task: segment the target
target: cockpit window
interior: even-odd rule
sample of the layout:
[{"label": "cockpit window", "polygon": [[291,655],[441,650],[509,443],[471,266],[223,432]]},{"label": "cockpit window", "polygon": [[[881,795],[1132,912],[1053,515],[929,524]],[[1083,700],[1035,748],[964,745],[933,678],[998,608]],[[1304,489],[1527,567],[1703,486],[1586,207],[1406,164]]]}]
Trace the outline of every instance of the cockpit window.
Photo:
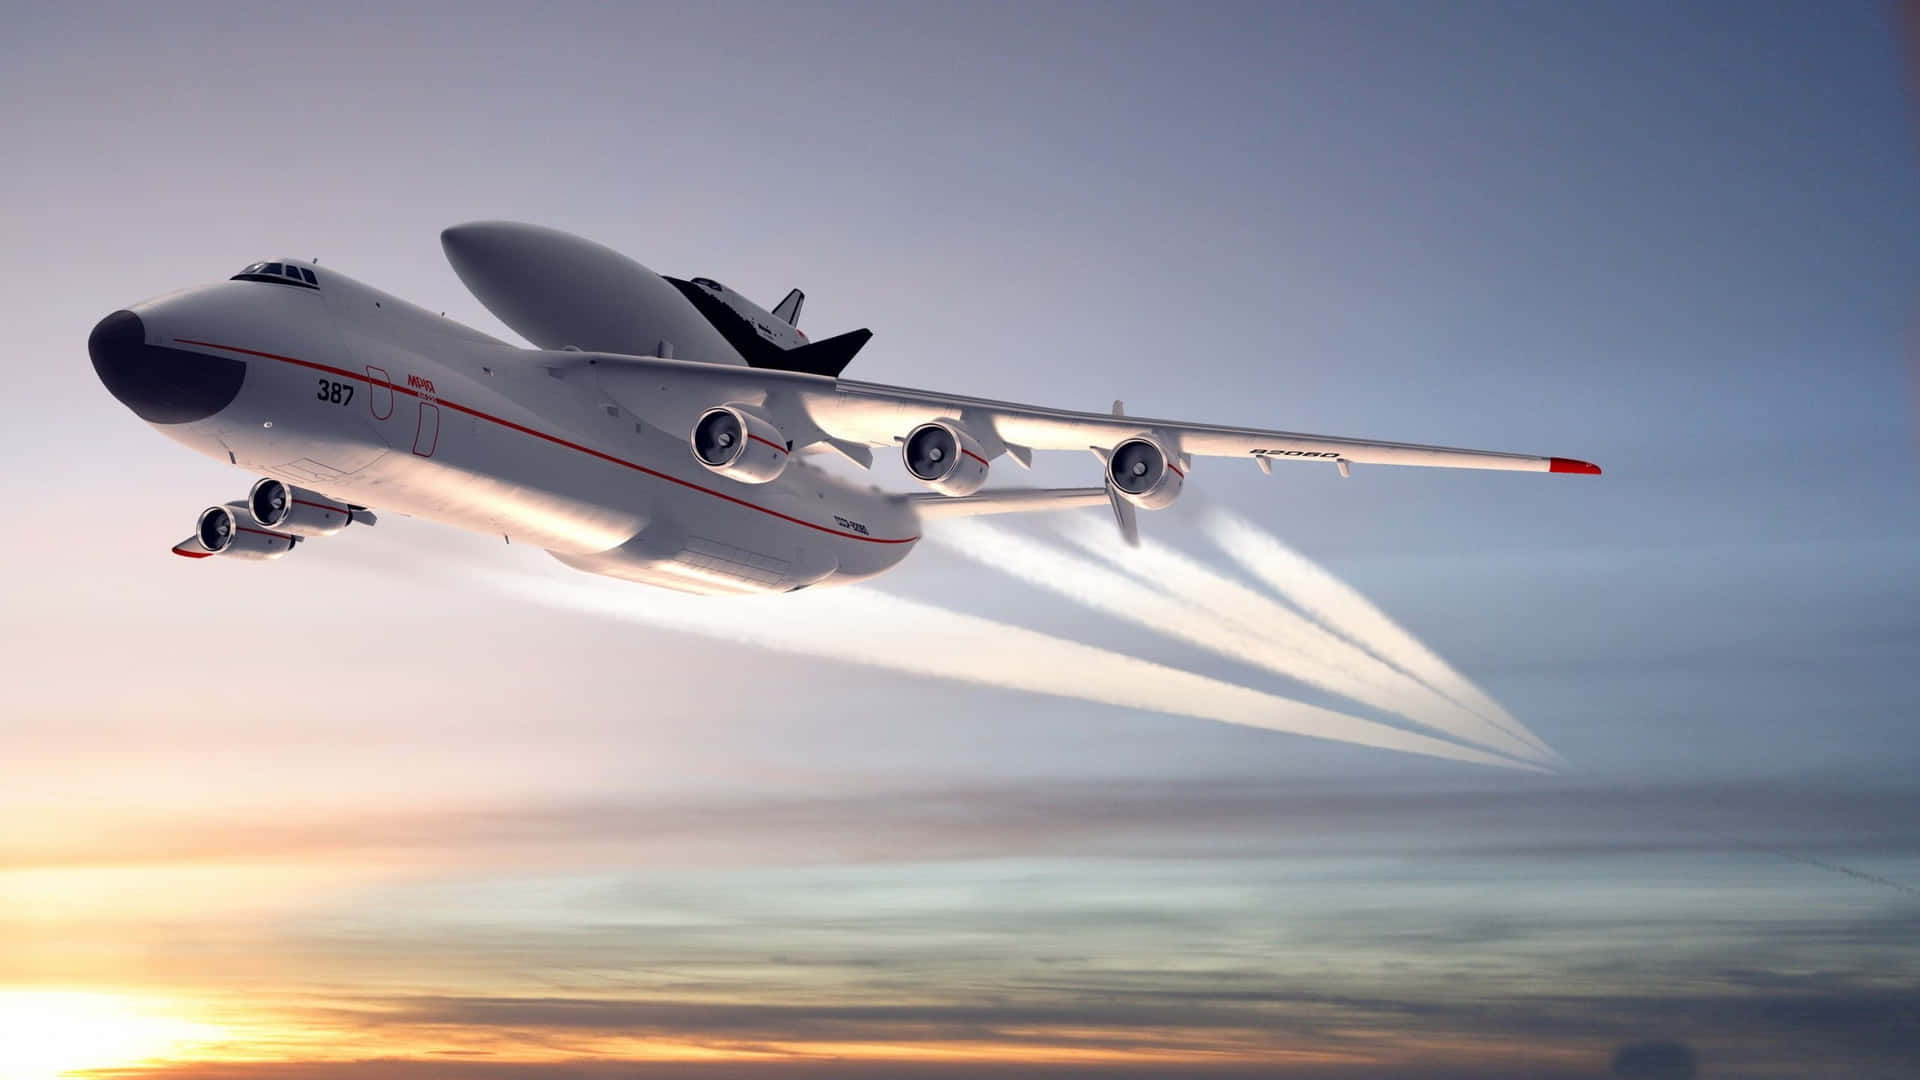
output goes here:
[{"label": "cockpit window", "polygon": [[291,263],[273,262],[256,262],[246,266],[241,272],[233,276],[232,280],[254,281],[288,285],[311,289],[318,289],[317,275],[311,269]]}]

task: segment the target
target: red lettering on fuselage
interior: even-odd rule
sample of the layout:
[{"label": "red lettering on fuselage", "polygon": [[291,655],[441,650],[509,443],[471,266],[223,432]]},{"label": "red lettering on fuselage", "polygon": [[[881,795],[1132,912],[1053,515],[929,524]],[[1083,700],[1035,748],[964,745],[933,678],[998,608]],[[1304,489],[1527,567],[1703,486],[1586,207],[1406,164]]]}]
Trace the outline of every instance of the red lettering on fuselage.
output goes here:
[{"label": "red lettering on fuselage", "polygon": [[407,385],[412,388],[423,391],[431,395],[436,394],[433,382],[429,379],[415,375],[409,374],[407,378]]}]

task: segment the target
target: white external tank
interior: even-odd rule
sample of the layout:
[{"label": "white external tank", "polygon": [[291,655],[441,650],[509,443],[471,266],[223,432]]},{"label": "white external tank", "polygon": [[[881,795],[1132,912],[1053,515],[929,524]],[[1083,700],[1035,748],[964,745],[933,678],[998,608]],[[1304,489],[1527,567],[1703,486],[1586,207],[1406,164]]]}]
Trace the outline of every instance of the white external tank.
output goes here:
[{"label": "white external tank", "polygon": [[441,233],[443,249],[460,279],[492,314],[538,347],[649,356],[670,352],[673,358],[700,362],[744,365],[744,359],[690,302],[663,278],[628,257],[592,241],[551,228],[510,222],[476,222],[450,227]]}]

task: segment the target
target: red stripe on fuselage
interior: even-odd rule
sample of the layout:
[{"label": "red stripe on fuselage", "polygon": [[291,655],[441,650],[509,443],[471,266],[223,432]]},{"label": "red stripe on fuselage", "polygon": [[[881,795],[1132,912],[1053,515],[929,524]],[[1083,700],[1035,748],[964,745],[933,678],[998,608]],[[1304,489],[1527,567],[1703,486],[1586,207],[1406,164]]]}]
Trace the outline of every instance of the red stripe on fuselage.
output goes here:
[{"label": "red stripe on fuselage", "polygon": [[[862,536],[810,522],[605,453],[439,397],[429,399],[442,406],[587,455],[805,527],[847,540],[884,544],[913,543],[919,536],[893,539]],[[209,347],[283,362],[370,384],[372,380],[363,372],[357,373],[328,365],[284,355],[206,341],[175,338],[176,343]],[[399,385],[389,385],[394,392],[421,397],[415,389]]]}]

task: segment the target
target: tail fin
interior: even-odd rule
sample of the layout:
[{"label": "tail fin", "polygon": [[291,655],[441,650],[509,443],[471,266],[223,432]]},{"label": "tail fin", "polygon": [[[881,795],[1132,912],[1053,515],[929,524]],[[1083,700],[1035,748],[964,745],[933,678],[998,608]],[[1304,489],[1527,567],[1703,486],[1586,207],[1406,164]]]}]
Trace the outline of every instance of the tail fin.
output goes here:
[{"label": "tail fin", "polygon": [[786,296],[772,311],[773,316],[781,319],[791,326],[797,327],[798,318],[805,298],[803,292],[797,288],[790,291]]}]

